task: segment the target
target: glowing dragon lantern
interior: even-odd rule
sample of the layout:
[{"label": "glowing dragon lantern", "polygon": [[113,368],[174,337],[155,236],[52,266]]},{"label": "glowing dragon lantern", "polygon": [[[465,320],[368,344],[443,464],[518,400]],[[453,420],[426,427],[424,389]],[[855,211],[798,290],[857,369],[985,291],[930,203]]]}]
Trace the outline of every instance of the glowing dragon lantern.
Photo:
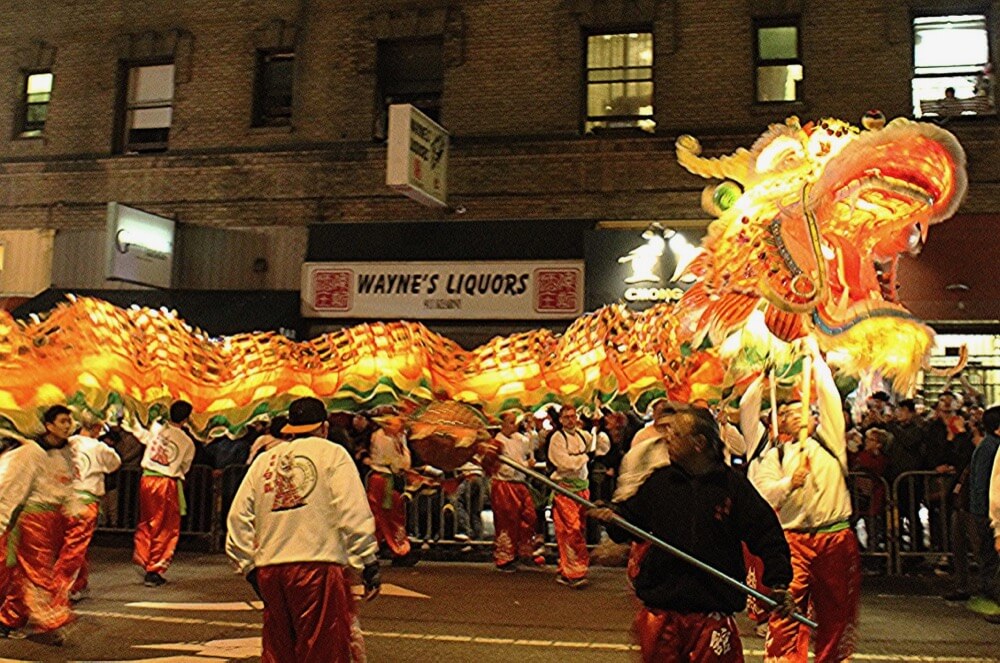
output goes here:
[{"label": "glowing dragon lantern", "polygon": [[867,132],[832,118],[803,126],[793,117],[781,125],[774,125],[749,148],[718,158],[701,158],[698,140],[682,135],[676,145],[679,163],[695,175],[724,180],[723,184],[705,190],[702,206],[719,217],[709,227],[702,254],[688,269],[699,281],[681,300],[680,308],[701,313],[690,324],[692,333],[708,334],[715,345],[745,325],[753,311],[760,311],[770,332],[786,342],[812,333],[824,350],[836,350],[843,370],[856,375],[871,369],[894,378],[898,390],[910,389],[932,343],[933,332],[899,303],[896,292],[896,266],[900,253],[918,251],[930,225],[945,220],[956,212],[966,189],[965,154],[952,134],[935,125],[898,119]]}]

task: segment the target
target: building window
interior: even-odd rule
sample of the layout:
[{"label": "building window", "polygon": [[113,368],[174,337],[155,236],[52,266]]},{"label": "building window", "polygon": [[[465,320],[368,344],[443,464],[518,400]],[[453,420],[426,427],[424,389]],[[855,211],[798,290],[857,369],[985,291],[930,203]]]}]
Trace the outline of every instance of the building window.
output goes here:
[{"label": "building window", "polygon": [[253,126],[287,126],[291,125],[292,111],[294,68],[294,52],[283,52],[258,51],[253,106]]},{"label": "building window", "polygon": [[755,26],[755,49],[756,99],[758,103],[792,102],[801,100],[799,86],[803,78],[803,68],[800,55],[799,30],[798,25],[787,22],[769,22]]},{"label": "building window", "polygon": [[443,54],[443,37],[378,41],[377,48],[377,103],[374,136],[379,139],[387,138],[388,116],[388,107],[393,104],[411,104],[436,122],[440,123],[441,105],[444,77]]},{"label": "building window", "polygon": [[53,83],[53,74],[49,72],[28,73],[25,77],[25,84],[23,102],[23,112],[19,134],[24,137],[42,136],[47,116]]},{"label": "building window", "polygon": [[990,63],[988,23],[985,14],[967,15],[925,16],[913,18],[914,62],[912,88],[914,116],[936,115],[940,116],[990,114],[995,112],[992,85],[992,67]]},{"label": "building window", "polygon": [[149,153],[166,151],[172,119],[175,68],[172,64],[129,66],[127,70],[124,116],[121,153]]},{"label": "building window", "polygon": [[652,133],[656,127],[653,118],[653,33],[632,33],[588,35],[587,40],[586,67],[586,111],[585,132],[607,128],[638,128]]}]

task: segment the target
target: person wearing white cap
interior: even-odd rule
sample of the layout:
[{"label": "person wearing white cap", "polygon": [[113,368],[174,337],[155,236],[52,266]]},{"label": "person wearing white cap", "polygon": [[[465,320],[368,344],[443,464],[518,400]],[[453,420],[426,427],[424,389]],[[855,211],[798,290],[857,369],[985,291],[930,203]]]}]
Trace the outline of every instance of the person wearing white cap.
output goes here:
[{"label": "person wearing white cap", "polygon": [[281,432],[293,439],[264,452],[251,466],[238,491],[228,515],[227,554],[264,602],[262,661],[294,661],[298,663],[347,663],[364,660],[364,644],[347,575],[352,571],[362,574],[365,601],[374,599],[381,590],[374,520],[355,465],[346,449],[326,439],[329,427],[325,405],[316,398],[300,398],[289,405],[288,423]]}]

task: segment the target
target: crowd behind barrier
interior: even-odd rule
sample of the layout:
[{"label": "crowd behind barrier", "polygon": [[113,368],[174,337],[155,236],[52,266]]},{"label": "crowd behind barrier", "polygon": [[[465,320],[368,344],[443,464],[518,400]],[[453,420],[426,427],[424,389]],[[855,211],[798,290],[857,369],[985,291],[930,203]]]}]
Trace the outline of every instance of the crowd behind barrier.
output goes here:
[{"label": "crowd behind barrier", "polygon": [[[885,478],[864,472],[850,472],[848,479],[854,513],[854,525],[858,532],[866,567],[869,571],[895,574],[908,570],[908,560],[937,561],[952,554],[949,535],[953,504],[948,487],[951,477],[930,470],[903,473],[890,486]],[[489,503],[488,478],[473,477],[449,494],[443,487],[422,487],[406,494],[408,532],[414,545],[472,557],[475,552],[487,551],[492,544],[492,514]],[[203,540],[211,551],[221,551],[224,539],[226,516],[234,496],[248,468],[244,463],[217,470],[205,465],[193,465],[184,483],[188,511],[182,520],[181,535]],[[138,487],[142,472],[139,468],[119,471],[116,488],[108,492],[104,502],[98,531],[121,533],[134,531],[138,520]],[[539,513],[545,516],[540,532],[548,551],[554,553],[551,513],[543,490],[539,489]],[[600,542],[600,530],[594,527],[587,541],[592,547]],[[469,525],[462,527],[462,511],[469,515]],[[879,488],[887,499],[875,500],[871,496],[879,493]],[[480,484],[476,490],[461,490],[475,483]],[[611,491],[614,485],[614,477],[608,477]]]}]

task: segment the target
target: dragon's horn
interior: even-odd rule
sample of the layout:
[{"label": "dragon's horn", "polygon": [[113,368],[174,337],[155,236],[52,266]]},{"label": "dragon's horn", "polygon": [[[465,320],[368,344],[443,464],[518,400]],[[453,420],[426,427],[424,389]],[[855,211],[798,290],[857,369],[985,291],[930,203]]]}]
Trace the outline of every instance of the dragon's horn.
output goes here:
[{"label": "dragon's horn", "polygon": [[692,173],[706,178],[731,179],[743,184],[747,181],[750,170],[750,153],[742,147],[730,155],[714,158],[701,158],[701,145],[697,139],[690,135],[685,134],[678,137],[675,145],[678,161],[682,166]]}]

